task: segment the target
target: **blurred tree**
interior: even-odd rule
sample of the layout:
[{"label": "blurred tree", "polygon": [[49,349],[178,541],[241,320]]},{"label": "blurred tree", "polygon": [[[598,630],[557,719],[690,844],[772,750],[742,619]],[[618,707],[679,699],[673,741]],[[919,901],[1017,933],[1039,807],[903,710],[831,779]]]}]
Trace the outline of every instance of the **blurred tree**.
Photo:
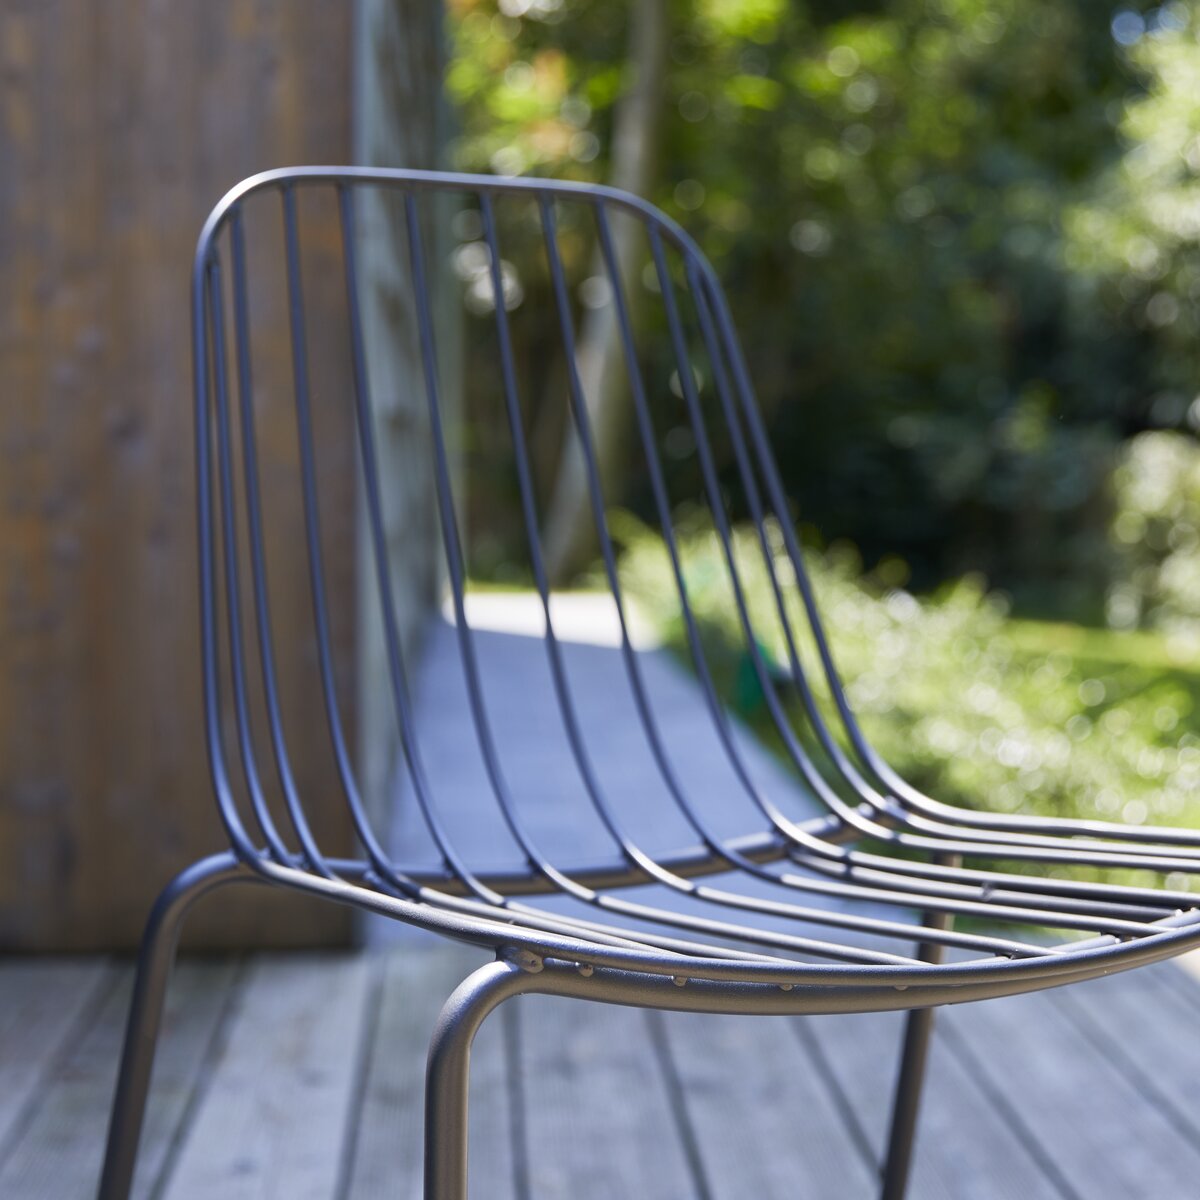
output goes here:
[{"label": "blurred tree", "polygon": [[1146,358],[1150,372],[1134,422],[1155,427],[1200,426],[1200,406],[1194,403],[1200,376],[1200,311],[1200,93],[1200,3],[1189,1],[1162,5],[1146,18],[1129,10],[1118,14],[1112,29],[1131,67],[1140,74],[1145,89],[1116,108],[1123,155],[1097,181],[1093,194],[1068,214],[1068,265],[1110,312],[1118,313],[1152,350]]},{"label": "blurred tree", "polygon": [[1114,478],[1116,499],[1113,536],[1124,560],[1124,570],[1108,592],[1108,624],[1123,629],[1146,625],[1200,642],[1200,513],[1200,447],[1192,436],[1161,430],[1140,434],[1129,442]]},{"label": "blurred tree", "polygon": [[[1107,482],[1117,441],[1153,422],[1150,354],[1163,349],[1135,304],[1080,249],[1082,216],[1123,156],[1121,132],[1140,138],[1125,102],[1143,93],[1147,63],[1127,52],[1131,29],[1156,32],[1177,25],[1178,6],[1133,5],[1114,14],[1084,0],[719,0],[672,1],[668,67],[661,91],[660,171],[650,196],[695,232],[728,285],[796,510],[830,537],[852,537],[868,562],[896,550],[913,562],[917,584],[978,567],[1031,606],[1101,610],[1106,560]],[[455,43],[449,85],[464,114],[458,155],[461,166],[602,180],[610,176],[616,106],[627,85],[627,6],[585,0],[453,0]],[[1191,372],[1191,362],[1177,355],[1172,370]],[[684,451],[673,469],[695,470]]]},{"label": "blurred tree", "polygon": [[[610,184],[638,195],[648,195],[655,185],[663,82],[669,34],[665,0],[644,0],[635,6],[629,24],[630,84],[614,107]],[[588,308],[581,329],[577,353],[580,384],[588,410],[602,477],[610,482],[615,472],[623,420],[624,366],[614,305],[606,304]],[[586,565],[586,554],[594,551],[595,537],[583,458],[577,439],[566,436],[559,460],[556,482],[547,511],[545,538],[546,559],[552,580],[562,581]],[[626,278],[633,274],[638,247],[632,226],[622,223],[613,230],[614,252],[620,273]],[[603,278],[606,273],[602,259],[594,257],[591,277]],[[637,306],[630,307],[631,319],[637,320]]]}]

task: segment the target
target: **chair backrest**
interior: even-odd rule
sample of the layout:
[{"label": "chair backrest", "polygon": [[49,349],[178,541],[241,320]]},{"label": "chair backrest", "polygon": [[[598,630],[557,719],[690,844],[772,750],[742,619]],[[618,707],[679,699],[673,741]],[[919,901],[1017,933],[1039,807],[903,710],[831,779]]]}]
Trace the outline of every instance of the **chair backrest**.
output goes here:
[{"label": "chair backrest", "polygon": [[[354,419],[362,539],[372,568],[359,582],[378,603],[398,737],[414,796],[445,864],[455,873],[470,871],[448,835],[424,765],[388,547],[389,482],[380,467],[378,396],[407,381],[379,378],[377,340],[395,338],[418,373],[414,401],[423,415],[408,436],[424,438],[445,582],[479,754],[506,825],[533,862],[539,855],[506,781],[468,613],[470,479],[463,495],[454,435],[465,423],[456,404],[446,405],[445,377],[466,368],[470,427],[489,430],[483,455],[505,464],[506,482],[488,481],[487,500],[508,495],[518,516],[508,531],[543,605],[545,647],[563,732],[578,771],[579,797],[627,856],[639,853],[609,800],[589,750],[549,604],[550,581],[541,536],[546,495],[544,429],[530,430],[530,387],[564,399],[559,420],[581,465],[606,587],[615,603],[632,720],[639,721],[662,783],[661,797],[710,845],[720,839],[690,805],[634,652],[590,408],[579,360],[581,306],[606,309],[618,347],[632,426],[624,452],[666,550],[687,643],[718,739],[745,798],[765,822],[793,829],[746,768],[724,712],[678,544],[677,523],[701,521],[715,540],[750,664],[786,753],[818,797],[849,821],[864,800],[881,808],[894,785],[855,726],[820,625],[790,512],[726,303],[712,269],[687,234],[655,207],[610,189],[550,181],[362,169],[305,168],[260,174],[234,189],[213,212],[199,241],[193,279],[197,460],[203,656],[209,746],[222,818],[236,849],[329,870],[291,766],[278,664],[297,649],[273,644],[268,565],[273,530],[260,496],[264,457],[255,410],[285,401],[294,409],[295,443],[270,462],[276,472],[292,461],[307,553],[316,675],[338,779],[358,836],[379,871],[393,869],[355,775],[333,642],[357,614],[331,611],[323,524],[332,510],[357,503],[352,489],[322,490],[324,455],[338,452],[329,421]],[[402,279],[383,329],[364,303],[366,279],[390,255]],[[454,273],[467,289],[469,354],[442,344],[454,324],[438,321]],[[770,636],[809,716],[802,730],[777,694],[763,643]],[[256,327],[274,313],[286,334],[262,349]],[[747,595],[749,568],[772,597],[766,612]],[[451,215],[462,239],[451,255],[437,233]],[[518,279],[504,248],[519,243],[531,276]],[[835,717],[827,721],[810,681],[814,666]],[[751,544],[735,554],[734,518],[747,520]],[[319,366],[311,359],[315,335],[327,353]],[[489,401],[501,416],[490,424],[479,414]],[[330,219],[306,224],[318,204]],[[294,591],[293,581],[273,580],[271,589]],[[533,332],[516,342],[514,322]]]}]

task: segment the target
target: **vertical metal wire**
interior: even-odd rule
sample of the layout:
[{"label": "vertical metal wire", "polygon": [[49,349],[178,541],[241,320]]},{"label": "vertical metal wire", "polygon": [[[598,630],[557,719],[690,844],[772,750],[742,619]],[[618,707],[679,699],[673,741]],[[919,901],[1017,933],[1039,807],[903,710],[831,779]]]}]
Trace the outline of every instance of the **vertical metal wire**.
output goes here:
[{"label": "vertical metal wire", "polygon": [[[850,825],[858,825],[862,820],[829,785],[797,741],[789,722],[782,715],[749,616],[747,603],[733,553],[729,524],[720,490],[708,437],[701,413],[670,273],[657,226],[649,225],[649,239],[679,380],[696,443],[705,494],[718,536],[731,585],[738,617],[747,645],[747,652],[776,727],[804,781],[830,809]],[[751,794],[772,824],[793,836],[802,830],[756,790]],[[887,836],[887,830],[879,829],[880,836]]]},{"label": "vertical metal wire", "polygon": [[[727,845],[712,832],[681,786],[665,751],[636,657],[629,639],[625,607],[611,537],[608,529],[590,423],[575,364],[575,346],[561,263],[554,237],[553,211],[548,196],[541,197],[547,246],[568,367],[573,415],[583,446],[593,516],[601,548],[606,580],[617,607],[622,637],[622,651],[640,719],[654,757],[670,793],[688,821],[710,850],[741,864],[743,856],[731,857]],[[594,207],[602,257],[609,280],[630,385],[659,518],[670,555],[694,659],[705,684],[704,693],[712,719],[743,785],[751,792],[759,792],[730,734],[722,706],[717,698],[690,603],[672,523],[672,519],[626,305],[607,218],[602,206]],[[829,848],[812,838],[813,850]],[[760,795],[761,802],[777,813],[770,801]],[[801,838],[807,838],[803,831],[795,830]],[[792,825],[779,813],[784,824]]]},{"label": "vertical metal wire", "polygon": [[221,721],[220,680],[217,625],[216,553],[214,546],[210,358],[213,335],[209,318],[210,265],[214,252],[208,246],[203,258],[198,258],[193,275],[192,316],[194,413],[197,495],[197,529],[200,596],[201,658],[206,746],[219,816],[235,852],[243,861],[252,862],[260,855],[243,823],[227,771]]},{"label": "vertical metal wire", "polygon": [[[703,291],[715,314],[723,348],[728,356],[734,378],[735,388],[769,497],[776,514],[808,624],[839,719],[861,761],[888,792],[920,808],[933,803],[905,781],[876,753],[862,733],[844,690],[818,608],[810,580],[789,514],[778,469],[754,397],[749,375],[722,291],[712,277],[710,268],[703,271]],[[862,797],[877,808],[886,799],[867,789]],[[963,813],[948,806],[935,805],[938,815],[964,817]]]},{"label": "vertical metal wire", "polygon": [[[545,644],[560,714],[576,768],[595,812],[625,857],[663,882],[669,882],[655,861],[638,847],[625,831],[601,788],[583,740],[551,614],[549,584],[540,543],[538,515],[535,510],[531,469],[521,421],[509,329],[503,294],[500,252],[491,197],[486,192],[479,197],[484,234],[489,256],[489,268],[495,302],[493,308],[500,355],[502,388],[513,448],[527,545],[545,624]],[[557,297],[561,306],[561,268],[553,235],[553,216],[542,202],[540,209]],[[572,347],[566,346],[570,395],[573,409],[578,405],[578,382]],[[589,473],[589,484],[595,492],[595,479]],[[591,449],[586,447],[585,462]]]},{"label": "vertical metal wire", "polygon": [[322,697],[338,774],[346,801],[359,823],[369,827],[346,742],[337,695],[330,640],[330,627],[325,582],[317,489],[308,365],[307,341],[294,188],[282,188],[287,293],[292,359],[293,392],[300,456],[302,493],[311,600],[317,648]]},{"label": "vertical metal wire", "polygon": [[[471,629],[465,611],[465,566],[453,498],[441,411],[435,342],[432,327],[420,219],[413,194],[403,193],[410,260],[416,304],[424,383],[434,449],[433,458],[436,500],[455,617],[456,632],[473,725],[489,781],[506,825],[527,857],[530,865],[565,891],[585,901],[592,901],[596,894],[562,874],[538,849],[519,816],[502,770],[482,696],[480,676]],[[503,305],[503,292],[494,297],[496,305]]]},{"label": "vertical metal wire", "polygon": [[332,874],[315,841],[294,778],[287,749],[279,700],[268,587],[257,444],[243,220],[240,206],[230,213],[230,250],[234,323],[243,467],[243,485],[249,541],[251,576],[260,664],[269,733],[277,772],[289,819],[298,839],[306,863],[326,878]]},{"label": "vertical metal wire", "polygon": [[[626,630],[620,586],[607,525],[588,416],[575,365],[574,340],[561,263],[554,234],[553,207],[544,193],[540,199],[547,252],[567,357],[572,411],[582,439],[593,513],[605,563],[606,575],[617,606],[622,629]],[[669,789],[692,826],[711,849],[745,871],[776,885],[823,894],[836,894],[839,889],[791,877],[780,878],[739,854],[714,836],[676,783],[665,757],[658,759]],[[700,884],[686,888],[697,897],[762,912],[812,919],[837,924],[838,920],[824,913],[814,918],[812,909],[752,900]],[[613,286],[614,301],[618,303],[619,324],[625,336],[630,333],[619,277],[607,228],[600,209],[602,250]],[[630,667],[630,679],[635,695],[644,701],[644,691],[626,631],[622,640]],[[643,711],[643,726],[653,749],[659,748],[657,729],[647,704]],[[627,353],[629,367],[636,379],[633,391],[645,398],[635,356]],[[661,473],[652,435],[647,437],[646,452],[661,483]],[[895,936],[900,928],[886,921],[871,926],[873,932]],[[665,528],[671,529],[670,511],[662,504],[660,508]],[[643,406],[641,413],[648,432],[648,413]],[[625,350],[631,350],[632,337],[626,337]],[[663,880],[677,887],[676,880]],[[841,894],[848,895],[844,884]]]},{"label": "vertical metal wire", "polygon": [[213,377],[216,402],[219,486],[226,600],[227,633],[237,744],[252,810],[272,856],[279,862],[291,862],[291,856],[281,840],[271,815],[260,783],[247,702],[242,636],[241,603],[232,466],[232,456],[225,347],[225,322],[219,261],[214,257],[208,268],[208,295],[213,344]]},{"label": "vertical metal wire", "polygon": [[[658,517],[671,565],[692,660],[698,674],[709,713],[719,737],[744,789],[774,826],[817,855],[843,860],[846,852],[841,848],[812,837],[788,818],[762,794],[751,777],[732,736],[710,672],[689,596],[665,483],[632,334],[632,330],[604,205],[596,205],[595,213],[602,255],[612,291],[634,407]],[[619,591],[615,564],[605,561],[610,585]],[[811,767],[805,777],[819,791],[823,782]],[[644,712],[644,719],[652,720],[648,704]]]},{"label": "vertical metal wire", "polygon": [[723,293],[704,263],[702,291],[715,316],[722,346],[731,368],[735,389],[770,500],[779,524],[806,616],[826,679],[841,719],[857,751],[885,785],[894,786],[893,781],[875,768],[873,753],[862,738],[843,689],[799,545],[791,520],[779,473],[754,396],[747,369]]},{"label": "vertical metal wire", "polygon": [[[835,768],[860,797],[868,799],[878,807],[883,807],[885,798],[873,792],[833,738],[823,718],[799,656],[795,635],[776,568],[775,559],[767,537],[767,515],[763,507],[753,464],[748,453],[739,414],[732,402],[722,349],[713,321],[711,307],[697,261],[687,254],[685,267],[690,290],[713,369],[714,384],[730,439],[771,591],[774,605],[785,640],[792,680],[798,691],[813,729]],[[777,524],[788,518],[776,514]]]},{"label": "vertical metal wire", "polygon": [[[495,904],[500,897],[477,880],[451,842],[434,806],[420,750],[396,621],[396,609],[383,523],[378,464],[369,382],[361,327],[354,204],[349,190],[340,186],[338,194],[348,318],[350,329],[353,389],[363,484],[366,498],[370,541],[381,608],[391,690],[401,749],[413,786],[419,811],[448,869],[482,898]],[[409,892],[414,887],[407,880],[400,880],[365,819],[360,834],[377,869],[391,882]]]},{"label": "vertical metal wire", "polygon": [[[761,792],[748,770],[733,738],[709,668],[690,598],[674,527],[666,484],[659,456],[620,275],[615,256],[607,214],[600,204],[595,210],[601,250],[613,295],[637,424],[650,479],[652,493],[679,598],[689,652],[698,677],[710,720],[742,788],[762,811],[771,811],[781,821],[787,820]],[[796,829],[796,836],[804,838],[803,831]]]}]

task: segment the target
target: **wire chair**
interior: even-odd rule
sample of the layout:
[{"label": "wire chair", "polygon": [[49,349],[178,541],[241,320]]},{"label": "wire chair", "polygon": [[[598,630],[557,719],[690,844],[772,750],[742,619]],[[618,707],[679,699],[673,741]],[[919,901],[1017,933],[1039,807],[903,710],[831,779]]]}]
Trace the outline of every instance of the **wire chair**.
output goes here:
[{"label": "wire chair", "polygon": [[[468,1057],[472,1038],[486,1014],[511,995],[535,992],[673,1011],[795,1015],[908,1010],[881,1190],[886,1200],[904,1196],[933,1007],[1043,989],[1159,961],[1200,944],[1200,918],[1192,894],[1149,876],[1200,872],[1200,838],[1190,830],[963,810],[926,796],[899,777],[865,739],[838,676],[728,307],[712,268],[685,232],[651,205],[621,191],[562,182],[412,171],[313,167],[266,172],[237,185],[212,212],[198,242],[192,284],[202,646],[207,741],[215,796],[230,848],[183,871],[157,900],[143,940],[100,1189],[101,1200],[128,1197],[167,981],[183,915],[198,896],[232,883],[272,884],[326,898],[495,951],[448,999],[430,1045],[426,1096],[425,1195],[430,1200],[466,1197]],[[604,829],[612,854],[580,866],[552,858],[523,814],[498,746],[466,601],[468,549],[441,385],[431,245],[432,214],[446,199],[476,214],[478,287],[489,309],[490,381],[503,414],[518,528],[544,615],[543,646],[578,787],[561,801]],[[387,551],[383,490],[361,300],[364,207],[384,205],[391,248],[404,262],[412,339],[419,355],[444,573],[474,732],[494,801],[522,861],[501,871],[473,866],[451,836],[421,751]],[[597,768],[550,610],[548,573],[539,535],[539,491],[508,310],[501,236],[540,242],[544,294],[539,329],[565,366],[564,395],[585,473],[605,582],[618,616],[630,707],[658,774],[639,804],[667,806],[697,843],[665,854],[635,834]],[[586,396],[579,375],[573,278],[589,255],[600,264],[621,347],[633,420],[633,449],[671,566],[684,633],[714,738],[728,761],[748,822],[733,838],[693,803],[634,647]],[[438,851],[433,863],[395,862],[356,782],[335,672],[324,548],[307,293],[319,284],[343,311],[347,364],[336,403],[353,406],[366,543],[371,557],[400,748],[413,799]],[[317,670],[342,797],[362,850],[352,859],[328,857],[317,843],[291,764],[272,633],[266,525],[255,422],[254,279],[270,244],[290,338],[287,389],[294,412]],[[678,408],[695,447],[693,472],[754,674],[787,759],[825,811],[819,818],[787,812],[753,776],[723,708],[681,554],[662,431],[664,407]],[[303,280],[301,200],[336,205],[339,271]],[[748,517],[774,609],[767,619],[752,607],[731,531],[734,513]],[[613,234],[616,222],[635,223],[648,260],[636,279]],[[653,347],[640,345],[629,307],[634,287],[649,297]],[[798,707],[780,697],[762,635],[775,636]],[[629,895],[631,886],[658,883],[682,899],[679,908]],[[1094,868],[1090,876],[1022,873],[1018,864]]]}]

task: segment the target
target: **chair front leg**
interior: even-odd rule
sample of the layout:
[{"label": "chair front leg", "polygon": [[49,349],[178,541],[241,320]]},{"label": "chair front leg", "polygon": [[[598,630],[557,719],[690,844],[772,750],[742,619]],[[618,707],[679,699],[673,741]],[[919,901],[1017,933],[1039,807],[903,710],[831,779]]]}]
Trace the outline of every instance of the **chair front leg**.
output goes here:
[{"label": "chair front leg", "polygon": [[427,1065],[425,1111],[424,1200],[467,1200],[469,1060],[474,1037],[486,1017],[505,999],[533,988],[534,975],[500,959],[475,971],[452,993],[441,1010],[430,1044]]}]

